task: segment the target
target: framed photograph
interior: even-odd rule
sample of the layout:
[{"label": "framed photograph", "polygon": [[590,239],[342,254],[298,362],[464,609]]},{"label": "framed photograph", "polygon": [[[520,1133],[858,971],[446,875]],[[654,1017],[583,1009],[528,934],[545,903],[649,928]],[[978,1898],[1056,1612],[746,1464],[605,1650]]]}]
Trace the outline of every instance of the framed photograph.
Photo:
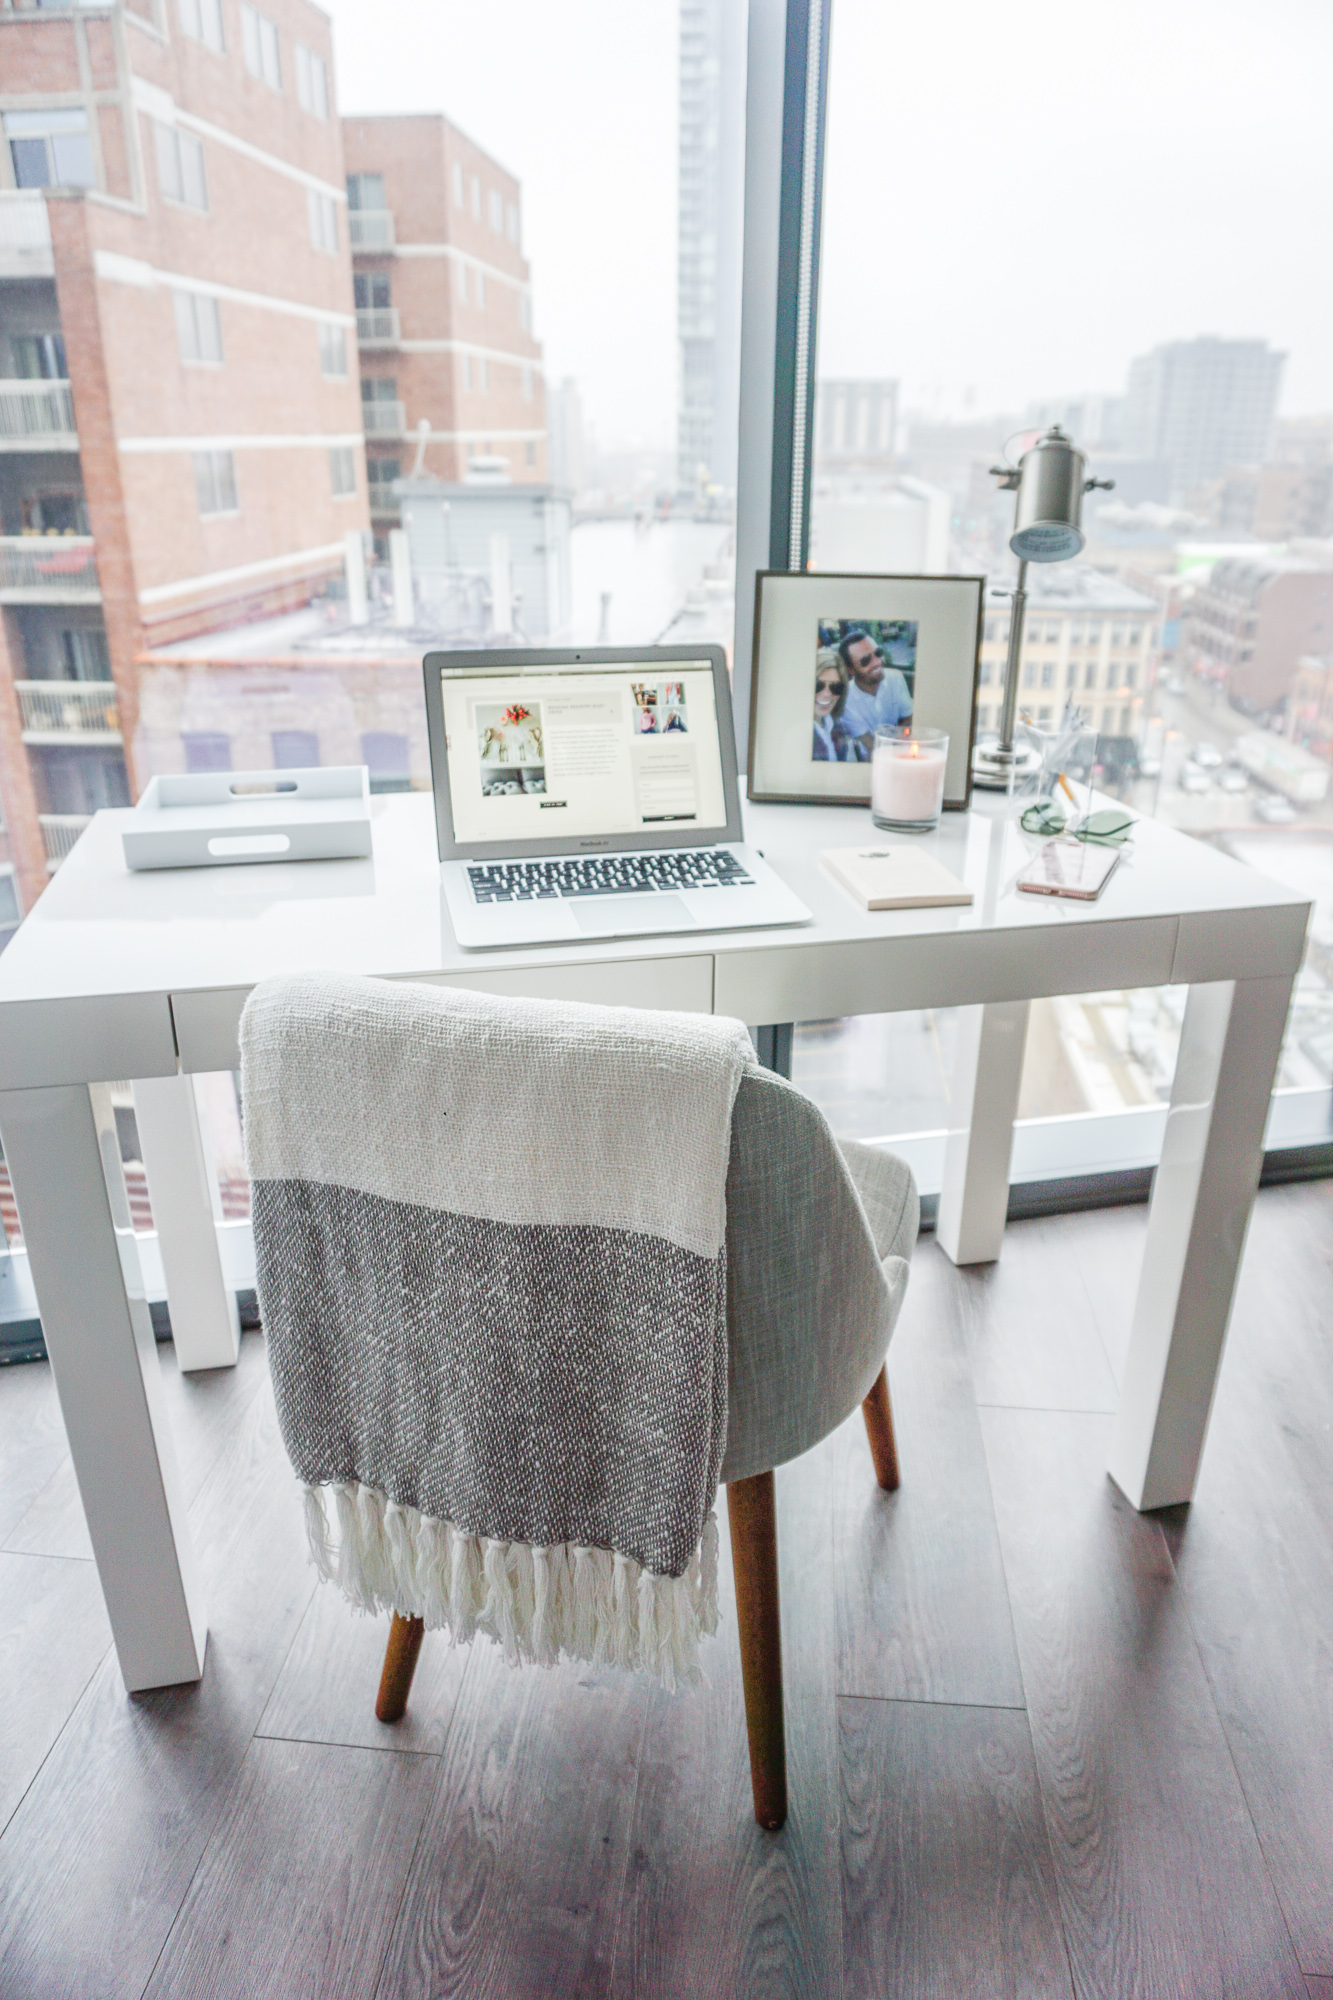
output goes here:
[{"label": "framed photograph", "polygon": [[767,571],[757,575],[748,767],[748,797],[760,802],[843,803],[869,801],[874,732],[878,726],[916,725],[948,731],[944,808],[963,809],[969,804],[976,693],[982,631],[984,578]]}]

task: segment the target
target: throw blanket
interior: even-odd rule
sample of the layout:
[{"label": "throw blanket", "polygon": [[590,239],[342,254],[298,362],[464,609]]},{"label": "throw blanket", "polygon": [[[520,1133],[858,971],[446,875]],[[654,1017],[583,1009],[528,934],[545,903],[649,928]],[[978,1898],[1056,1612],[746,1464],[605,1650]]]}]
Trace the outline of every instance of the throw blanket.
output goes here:
[{"label": "throw blanket", "polygon": [[716,1628],[716,1526],[712,1511],[727,1432],[725,1193],[733,1097],[753,1054],[743,1026],[725,1019],[480,996],[456,990],[320,974],[269,979],[255,988],[241,1020],[242,1088],[260,1304],[284,1442],[304,1489],[309,1543],[317,1568],[362,1609],[414,1615],[464,1641],[480,1630],[500,1641],[510,1662],[573,1659],[650,1668],[668,1683],[697,1678],[698,1637]]}]

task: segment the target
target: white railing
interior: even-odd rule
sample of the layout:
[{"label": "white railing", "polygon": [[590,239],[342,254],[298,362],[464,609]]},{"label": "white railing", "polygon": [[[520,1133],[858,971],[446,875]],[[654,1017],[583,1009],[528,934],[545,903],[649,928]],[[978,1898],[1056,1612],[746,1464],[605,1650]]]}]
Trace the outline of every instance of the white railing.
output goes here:
[{"label": "white railing", "polygon": [[363,345],[396,344],[400,339],[400,323],[398,310],[394,308],[364,309],[358,308],[356,313],[358,342]]},{"label": "white railing", "polygon": [[406,428],[405,407],[402,401],[363,401],[362,407],[365,435],[379,437],[403,437]]},{"label": "white railing", "polygon": [[93,538],[81,536],[29,536],[0,538],[0,597],[12,602],[97,602],[100,596]]},{"label": "white railing", "polygon": [[68,381],[23,379],[19,380],[0,380],[0,440],[60,437],[76,442],[72,392]]},{"label": "white railing", "polygon": [[35,271],[50,271],[52,254],[49,222],[44,197],[38,192],[12,191],[0,194],[0,261],[13,269],[18,265],[28,265]]},{"label": "white railing", "polygon": [[53,872],[70,853],[81,834],[91,821],[91,815],[39,814],[38,819],[44,843],[48,871]]},{"label": "white railing", "polygon": [[116,690],[112,682],[18,681],[14,683],[19,702],[24,740],[74,737],[119,742],[121,737]]},{"label": "white railing", "polygon": [[399,504],[393,490],[394,481],[384,481],[370,480],[368,484],[369,504],[372,513],[394,513],[398,511]]},{"label": "white railing", "polygon": [[351,250],[358,251],[391,250],[395,245],[394,217],[391,211],[351,210],[348,217]]}]

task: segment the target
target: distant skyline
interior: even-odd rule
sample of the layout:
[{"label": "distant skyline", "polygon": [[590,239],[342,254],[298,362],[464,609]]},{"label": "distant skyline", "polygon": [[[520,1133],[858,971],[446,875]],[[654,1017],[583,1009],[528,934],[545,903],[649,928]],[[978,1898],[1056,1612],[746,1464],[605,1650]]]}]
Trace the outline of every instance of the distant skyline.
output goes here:
[{"label": "distant skyline", "polygon": [[[887,10],[876,0],[834,0],[819,374],[897,377],[905,408],[959,418],[1022,411],[1031,402],[1088,392],[1123,394],[1131,360],[1163,342],[1206,334],[1265,339],[1288,354],[1280,415],[1333,410],[1333,272],[1324,247],[1333,233],[1333,127],[1323,103],[1333,64],[1333,9],[1318,0],[1099,0],[1073,11],[1061,0],[957,0],[949,10]],[[676,256],[678,9],[675,0],[506,1],[488,8],[440,0],[330,0],[343,111],[442,110],[521,178],[538,331],[551,380],[573,375],[602,445],[671,448],[677,409]]]}]

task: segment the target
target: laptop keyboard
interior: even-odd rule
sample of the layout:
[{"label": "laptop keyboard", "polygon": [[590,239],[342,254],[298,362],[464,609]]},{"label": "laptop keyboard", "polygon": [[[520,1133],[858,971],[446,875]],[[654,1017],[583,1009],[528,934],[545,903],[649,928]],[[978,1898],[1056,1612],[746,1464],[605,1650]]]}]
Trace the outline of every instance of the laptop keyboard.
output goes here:
[{"label": "laptop keyboard", "polygon": [[619,853],[541,860],[527,860],[468,865],[468,874],[476,902],[486,904],[568,897],[581,897],[700,888],[753,886],[753,879],[732,853],[724,849],[693,849],[677,852]]}]

